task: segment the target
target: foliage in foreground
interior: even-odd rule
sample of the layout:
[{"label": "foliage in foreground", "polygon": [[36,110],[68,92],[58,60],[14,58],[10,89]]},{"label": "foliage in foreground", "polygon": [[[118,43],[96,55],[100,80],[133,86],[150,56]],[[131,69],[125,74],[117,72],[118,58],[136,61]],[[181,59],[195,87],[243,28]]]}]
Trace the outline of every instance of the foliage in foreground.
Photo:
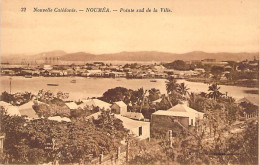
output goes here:
[{"label": "foliage in foreground", "polygon": [[[258,164],[258,121],[254,120],[244,123],[245,128],[242,132],[233,134],[227,131],[233,129],[230,126],[223,124],[226,121],[222,121],[222,124],[218,125],[221,119],[221,116],[217,119],[213,119],[209,121],[204,121],[203,125],[207,125],[207,127],[203,128],[200,132],[195,135],[190,134],[186,132],[180,132],[177,136],[173,138],[173,143],[172,147],[170,147],[168,139],[160,139],[154,140],[154,139],[150,142],[140,142],[132,141],[130,149],[132,158],[129,163],[133,165],[156,164],[181,164],[185,165],[192,164],[222,164],[242,164],[240,165],[249,164]],[[210,135],[206,133],[206,129],[211,125],[211,133]]]},{"label": "foliage in foreground", "polygon": [[124,128],[121,121],[111,116],[110,112],[102,112],[97,120],[91,120],[87,121],[83,119],[72,120],[72,122],[60,122],[43,119],[28,121],[25,118],[17,116],[10,116],[6,115],[4,109],[1,109],[1,131],[5,133],[4,149],[5,163],[25,164],[33,164],[51,162],[58,160],[62,163],[77,163],[83,161],[88,161],[93,157],[97,157],[102,152],[105,154],[115,152],[120,143],[121,140],[126,136],[127,132]]}]

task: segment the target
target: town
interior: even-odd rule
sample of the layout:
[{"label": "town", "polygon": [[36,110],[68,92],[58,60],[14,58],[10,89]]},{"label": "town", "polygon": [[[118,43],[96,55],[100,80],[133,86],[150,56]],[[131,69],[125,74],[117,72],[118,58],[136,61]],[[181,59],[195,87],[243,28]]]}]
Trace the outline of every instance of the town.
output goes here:
[{"label": "town", "polygon": [[[163,94],[159,89],[153,88],[146,90],[141,87],[135,90],[119,87],[109,89],[100,97],[94,97],[86,99],[71,100],[69,94],[62,91],[55,93],[49,90],[40,89],[36,95],[26,91],[17,93],[5,91],[1,94],[1,117],[0,142],[1,152],[0,159],[1,163],[21,164],[25,163],[34,164],[42,164],[46,163],[61,164],[73,163],[78,164],[183,164],[258,164],[258,116],[259,104],[258,100],[245,97],[240,99],[236,99],[220,91],[219,84],[225,84],[251,87],[255,87],[259,80],[258,73],[259,61],[255,59],[238,62],[228,61],[219,62],[213,59],[187,62],[177,60],[170,63],[151,64],[147,65],[135,63],[120,65],[105,64],[104,62],[95,62],[82,65],[55,65],[55,59],[48,60],[44,65],[19,65],[1,64],[1,72],[2,76],[23,76],[28,79],[36,76],[53,77],[71,76],[111,78],[146,79],[153,81],[157,79],[165,79],[165,87],[168,94]],[[208,92],[190,92],[190,87],[183,83],[178,83],[176,79],[186,79],[190,81],[206,82],[208,86]]]},{"label": "town", "polygon": [[101,62],[91,62],[84,64],[75,64],[65,65],[56,58],[49,57],[41,64],[35,64],[28,62],[23,62],[19,65],[14,65],[7,63],[1,63],[1,76],[23,76],[30,79],[33,76],[56,77],[74,76],[89,77],[116,78],[141,79],[151,79],[151,81],[156,81],[152,79],[166,79],[171,78],[184,79],[191,81],[209,83],[218,78],[218,84],[233,85],[251,87],[258,87],[259,82],[258,77],[259,60],[255,58],[250,60],[246,60],[238,62],[232,61],[216,61],[216,59],[209,59],[188,61],[176,60],[170,63],[156,63],[152,64],[132,63],[126,64],[124,65]]}]

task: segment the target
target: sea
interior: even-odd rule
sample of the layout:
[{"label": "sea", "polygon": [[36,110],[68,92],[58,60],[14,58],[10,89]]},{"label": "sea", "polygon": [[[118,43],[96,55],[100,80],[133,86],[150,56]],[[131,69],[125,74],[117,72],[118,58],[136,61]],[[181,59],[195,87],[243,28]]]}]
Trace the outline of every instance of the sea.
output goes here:
[{"label": "sea", "polygon": [[[53,93],[62,92],[69,93],[69,99],[76,101],[89,98],[102,96],[104,92],[105,92],[109,89],[117,87],[123,87],[135,90],[139,88],[143,88],[146,90],[153,88],[159,89],[162,94],[166,94],[166,79],[153,79],[153,81],[150,79],[137,79],[115,78],[100,78],[78,77],[37,77],[27,78],[20,76],[13,76],[10,81],[10,76],[0,76],[0,91],[1,93],[5,91],[10,92],[11,87],[11,93],[22,92],[26,91],[35,94],[37,94],[39,90],[43,89],[52,91]],[[258,88],[251,88],[234,86],[220,85],[220,91],[223,93],[238,99],[245,97],[252,97],[259,98],[258,94],[249,93],[246,91],[253,90],[258,90]],[[191,82],[181,79],[176,82],[180,83],[184,82],[187,86],[189,88],[189,92],[193,92],[197,93],[204,92],[208,92],[209,84],[198,82]],[[50,86],[47,84],[55,84],[58,86]],[[71,81],[74,80],[74,83]]]}]

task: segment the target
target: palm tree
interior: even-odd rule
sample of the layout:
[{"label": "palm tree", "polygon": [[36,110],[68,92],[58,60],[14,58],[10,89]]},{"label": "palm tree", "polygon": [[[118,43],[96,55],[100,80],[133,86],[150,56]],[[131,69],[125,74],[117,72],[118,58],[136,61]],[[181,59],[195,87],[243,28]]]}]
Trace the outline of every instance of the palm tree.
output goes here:
[{"label": "palm tree", "polygon": [[179,85],[178,84],[176,80],[172,78],[167,80],[169,81],[166,83],[166,89],[168,94],[171,94],[175,91],[177,91]]},{"label": "palm tree", "polygon": [[184,96],[187,94],[188,94],[189,87],[188,89],[186,85],[184,84],[186,83],[180,83],[182,84],[178,85],[178,90],[177,88],[178,93],[179,93]]},{"label": "palm tree", "polygon": [[208,91],[210,91],[208,95],[209,97],[210,98],[214,98],[212,99],[216,100],[222,96],[223,94],[219,91],[220,87],[217,87],[219,86],[215,83],[211,85],[210,84]]},{"label": "palm tree", "polygon": [[156,100],[160,98],[160,90],[158,89],[153,88],[148,91],[149,93],[148,97],[150,101],[152,101]]},{"label": "palm tree", "polygon": [[147,90],[144,91],[142,87],[143,94],[142,96],[142,100],[140,108],[140,112],[141,114],[142,110],[144,103],[147,91]]}]

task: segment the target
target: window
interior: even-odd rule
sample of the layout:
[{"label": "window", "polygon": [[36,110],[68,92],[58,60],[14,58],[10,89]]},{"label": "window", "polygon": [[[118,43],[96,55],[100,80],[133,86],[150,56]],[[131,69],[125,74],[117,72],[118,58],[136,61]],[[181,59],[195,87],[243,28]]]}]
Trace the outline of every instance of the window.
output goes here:
[{"label": "window", "polygon": [[143,135],[142,134],[142,127],[139,127],[139,136]]},{"label": "window", "polygon": [[191,119],[191,125],[193,125],[193,119]]}]

